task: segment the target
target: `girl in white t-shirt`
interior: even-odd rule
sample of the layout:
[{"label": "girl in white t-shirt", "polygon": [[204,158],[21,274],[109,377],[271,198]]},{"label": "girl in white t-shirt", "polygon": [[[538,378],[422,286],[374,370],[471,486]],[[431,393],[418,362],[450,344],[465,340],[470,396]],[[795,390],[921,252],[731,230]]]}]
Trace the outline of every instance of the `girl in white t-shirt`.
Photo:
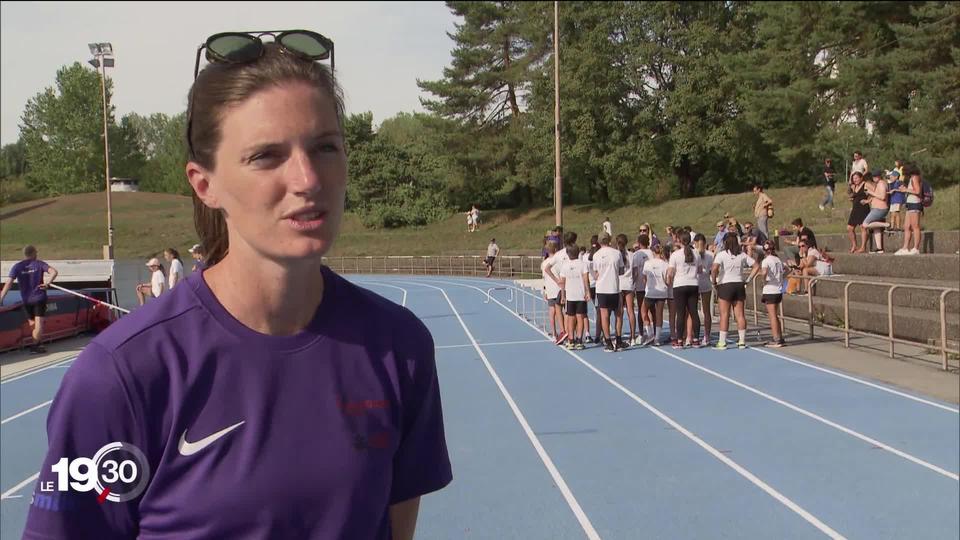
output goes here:
[{"label": "girl in white t-shirt", "polygon": [[166,281],[164,274],[162,265],[157,258],[152,258],[145,264],[151,271],[151,279],[150,283],[142,283],[137,285],[136,289],[139,305],[144,305],[146,297],[150,296],[157,298],[163,293]]},{"label": "girl in white t-shirt", "polygon": [[579,247],[575,245],[567,246],[568,260],[559,266],[559,276],[566,300],[565,308],[566,322],[566,332],[571,337],[566,348],[580,350],[586,348],[582,340],[584,329],[587,325],[585,321],[587,312],[587,302],[589,298],[589,284],[586,265],[579,257]]},{"label": "girl in white t-shirt", "polygon": [[[621,349],[628,348],[636,343],[635,327],[636,323],[634,302],[635,294],[634,272],[632,267],[633,257],[626,249],[627,239],[626,234],[617,234],[617,247],[622,257],[623,267],[619,277],[619,284],[621,300],[617,315],[616,331],[617,337],[617,347]],[[629,325],[629,340],[624,344],[621,338],[623,334],[624,310],[626,312]]]},{"label": "girl in white t-shirt", "polygon": [[597,299],[596,284],[596,275],[594,267],[593,258],[596,252],[600,250],[601,246],[599,242],[599,235],[592,235],[590,241],[591,245],[587,257],[588,263],[588,276],[590,287],[590,294],[592,302],[594,306],[594,319],[595,331],[593,340],[588,336],[584,339],[589,343],[594,340],[600,344],[602,334],[600,329],[601,319],[599,303]]},{"label": "girl in white t-shirt", "polygon": [[776,254],[774,242],[768,240],[763,245],[764,258],[760,264],[759,269],[751,273],[751,278],[758,272],[763,277],[764,283],[762,294],[762,301],[765,305],[771,328],[772,341],[765,346],[778,348],[784,346],[785,342],[782,335],[782,328],[778,314],[778,308],[782,301],[782,293],[785,276],[783,263]]},{"label": "girl in white t-shirt", "polygon": [[601,330],[605,339],[604,352],[613,352],[617,350],[611,338],[610,317],[620,309],[619,278],[623,268],[623,258],[620,252],[610,246],[611,239],[609,235],[604,234],[600,239],[601,248],[593,255],[593,270],[596,280],[597,302],[600,308]]},{"label": "girl in white t-shirt", "polygon": [[729,311],[732,306],[737,322],[739,339],[738,348],[746,348],[746,319],[744,309],[746,297],[745,285],[743,277],[743,270],[747,268],[753,268],[757,267],[757,262],[742,250],[736,235],[727,235],[724,241],[725,249],[716,255],[712,269],[712,281],[717,288],[720,310],[720,334],[716,349],[725,351],[727,333],[729,325]]},{"label": "girl in white t-shirt", "polygon": [[668,291],[667,278],[668,265],[662,250],[662,244],[658,244],[651,249],[653,256],[645,262],[642,272],[642,279],[644,280],[645,294],[644,302],[650,319],[645,332],[647,336],[642,345],[649,345],[660,346],[659,337],[662,332],[663,320],[663,307],[667,300]]},{"label": "girl in white t-shirt", "polygon": [[645,294],[645,288],[642,277],[642,273],[645,263],[653,257],[653,253],[649,250],[649,238],[645,235],[640,235],[637,240],[637,249],[634,251],[632,261],[632,270],[634,274],[635,294],[638,311],[636,319],[637,332],[634,344],[638,346],[642,345],[644,340],[649,316],[644,300]]},{"label": "girl in white t-shirt", "polygon": [[557,344],[560,344],[566,336],[560,296],[561,291],[559,283],[559,279],[554,272],[556,255],[559,253],[557,244],[552,240],[546,243],[547,257],[541,262],[541,271],[544,284],[544,297],[547,303],[547,309],[552,331],[550,335],[554,337]]},{"label": "girl in white t-shirt", "polygon": [[[710,278],[710,272],[712,268],[715,256],[711,251],[707,250],[705,235],[697,233],[694,240],[695,249],[701,258],[703,272],[699,275],[698,289],[700,300],[701,315],[704,331],[701,346],[705,347],[709,346],[711,338],[712,322],[712,305],[711,301],[712,291],[712,286]],[[694,335],[694,340],[699,336]]]},{"label": "girl in white t-shirt", "polygon": [[164,258],[170,265],[170,270],[168,274],[168,289],[171,290],[175,287],[178,282],[184,278],[184,268],[179,254],[177,250],[173,248],[167,248],[164,252]]},{"label": "girl in white t-shirt", "polygon": [[592,264],[590,260],[590,251],[582,246],[580,250],[579,260],[583,262],[584,268],[587,273],[588,279],[588,292],[590,292],[590,296],[587,300],[587,308],[588,314],[586,318],[586,322],[582,338],[585,343],[593,343],[590,328],[590,322],[589,312],[593,303],[594,309],[596,309],[593,297],[595,286],[595,281],[591,272]]},{"label": "girl in white t-shirt", "polygon": [[[699,255],[691,246],[691,240],[689,234],[683,233],[677,237],[682,248],[673,253],[669,260],[668,280],[673,289],[674,295],[675,318],[670,321],[672,326],[676,326],[676,337],[673,341],[673,348],[696,346],[700,347],[699,340],[694,341],[694,336],[699,336],[700,326],[700,319],[697,306],[699,297],[699,277],[702,272],[702,263]],[[692,331],[687,331],[687,315],[692,319]]]}]

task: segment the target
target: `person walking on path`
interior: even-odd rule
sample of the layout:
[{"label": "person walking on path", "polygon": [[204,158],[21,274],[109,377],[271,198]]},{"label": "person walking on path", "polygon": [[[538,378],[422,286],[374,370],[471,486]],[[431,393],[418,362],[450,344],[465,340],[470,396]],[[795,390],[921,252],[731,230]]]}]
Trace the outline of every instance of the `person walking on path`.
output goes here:
[{"label": "person walking on path", "polygon": [[484,263],[487,268],[486,277],[491,277],[495,261],[499,254],[500,249],[496,242],[495,238],[491,238],[489,245],[488,243],[486,258]]},{"label": "person walking on path", "polygon": [[605,221],[602,224],[602,232],[613,237],[612,226],[612,224],[609,217],[606,217]]},{"label": "person walking on path", "polygon": [[835,180],[835,171],[832,164],[832,159],[827,158],[824,163],[823,178],[824,178],[826,193],[824,200],[820,203],[819,208],[822,212],[828,205],[832,210],[834,207],[834,198],[836,181]]},{"label": "person walking on path", "polygon": [[[58,271],[44,261],[39,259],[37,250],[32,244],[23,248],[24,259],[17,263],[11,268],[7,281],[0,292],[0,305],[12,286],[15,279],[18,283],[21,298],[28,322],[32,330],[33,343],[29,349],[32,354],[47,352],[41,343],[43,336],[43,324],[47,308],[47,288],[57,277]],[[44,282],[44,274],[51,274],[49,281]]]},{"label": "person walking on path", "polygon": [[773,217],[774,213],[773,208],[773,201],[764,191],[762,184],[754,184],[753,191],[757,198],[754,210],[754,215],[756,219],[756,226],[765,236],[769,237],[768,226],[768,219]]}]

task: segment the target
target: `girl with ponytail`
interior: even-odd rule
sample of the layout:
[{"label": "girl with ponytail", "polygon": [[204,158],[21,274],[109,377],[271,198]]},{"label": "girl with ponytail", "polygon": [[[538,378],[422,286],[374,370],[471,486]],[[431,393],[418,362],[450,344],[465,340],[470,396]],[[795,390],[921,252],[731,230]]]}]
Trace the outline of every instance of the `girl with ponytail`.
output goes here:
[{"label": "girl with ponytail", "polygon": [[[699,339],[694,340],[694,336],[698,336],[700,329],[700,319],[697,307],[699,295],[699,276],[703,271],[700,256],[690,246],[691,240],[689,234],[681,234],[678,238],[682,248],[671,255],[668,266],[668,283],[672,286],[673,290],[675,312],[674,319],[670,321],[672,327],[676,328],[676,336],[672,344],[675,349],[692,346],[700,347]],[[692,319],[692,332],[686,332],[687,328],[686,322],[688,314]]]},{"label": "girl with ponytail", "polygon": [[[618,234],[616,238],[618,247],[623,265],[623,269],[619,277],[620,295],[620,306],[617,312],[616,335],[616,346],[619,350],[628,348],[636,343],[636,311],[634,306],[635,292],[635,278],[632,266],[633,259],[632,254],[628,255],[626,248],[627,238],[625,234]],[[626,310],[629,324],[629,340],[625,345],[621,338],[623,334],[623,310]]]}]

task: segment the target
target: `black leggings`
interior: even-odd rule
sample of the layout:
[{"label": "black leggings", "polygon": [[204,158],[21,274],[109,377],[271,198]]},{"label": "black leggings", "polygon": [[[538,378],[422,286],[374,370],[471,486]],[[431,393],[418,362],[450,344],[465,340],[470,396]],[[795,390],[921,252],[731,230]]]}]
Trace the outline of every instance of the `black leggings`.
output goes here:
[{"label": "black leggings", "polygon": [[673,289],[675,308],[675,321],[671,321],[676,329],[677,339],[684,343],[684,336],[687,327],[686,323],[688,312],[693,320],[693,336],[686,336],[687,340],[692,340],[694,336],[699,336],[701,323],[698,311],[699,289],[698,285],[675,287]]}]

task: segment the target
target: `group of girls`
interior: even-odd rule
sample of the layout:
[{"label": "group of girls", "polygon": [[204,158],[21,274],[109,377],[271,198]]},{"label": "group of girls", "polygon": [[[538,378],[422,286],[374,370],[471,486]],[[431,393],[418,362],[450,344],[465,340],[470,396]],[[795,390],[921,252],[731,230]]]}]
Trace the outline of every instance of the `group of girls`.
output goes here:
[{"label": "group of girls", "polygon": [[[546,298],[556,341],[572,349],[581,349],[595,340],[609,353],[636,346],[662,346],[664,311],[666,306],[670,343],[674,349],[710,346],[712,325],[711,294],[716,293],[720,311],[719,338],[713,348],[726,350],[731,309],[737,324],[739,348],[746,348],[745,285],[759,273],[763,280],[762,300],[769,316],[772,339],[766,347],[783,347],[784,341],[776,310],[781,302],[785,271],[772,240],[762,245],[763,256],[755,258],[733,233],[725,236],[722,249],[715,254],[708,250],[703,234],[683,234],[670,247],[657,242],[652,247],[647,234],[641,234],[629,250],[626,234],[592,236],[589,250],[576,246],[576,233],[567,233],[562,249],[554,243],[547,243],[548,254],[542,265]],[[595,309],[595,330],[591,338],[586,305],[592,301]]]}]

